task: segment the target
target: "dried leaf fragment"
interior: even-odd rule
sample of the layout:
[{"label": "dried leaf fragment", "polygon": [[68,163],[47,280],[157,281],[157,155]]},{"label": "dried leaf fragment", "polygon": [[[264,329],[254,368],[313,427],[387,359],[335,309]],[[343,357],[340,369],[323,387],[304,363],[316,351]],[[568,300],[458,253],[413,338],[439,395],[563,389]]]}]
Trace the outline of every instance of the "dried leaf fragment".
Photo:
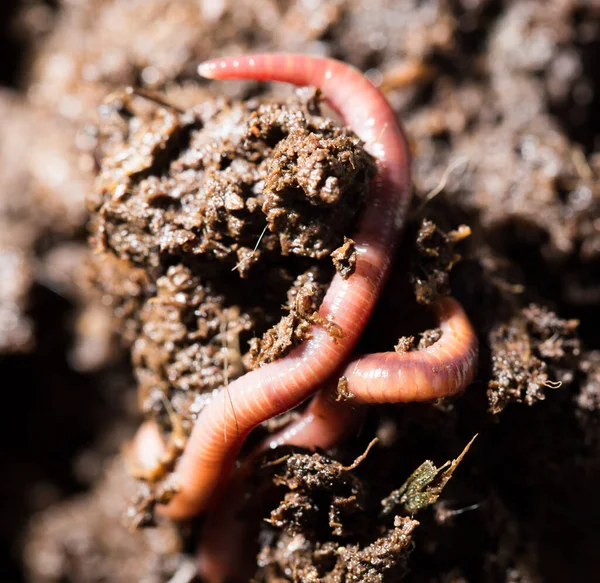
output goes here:
[{"label": "dried leaf fragment", "polygon": [[397,511],[398,506],[402,506],[405,512],[411,515],[435,503],[477,436],[475,435],[455,460],[445,462],[439,469],[429,459],[420,465],[400,488],[394,491],[386,498],[382,502],[383,509],[380,515],[387,516]]}]

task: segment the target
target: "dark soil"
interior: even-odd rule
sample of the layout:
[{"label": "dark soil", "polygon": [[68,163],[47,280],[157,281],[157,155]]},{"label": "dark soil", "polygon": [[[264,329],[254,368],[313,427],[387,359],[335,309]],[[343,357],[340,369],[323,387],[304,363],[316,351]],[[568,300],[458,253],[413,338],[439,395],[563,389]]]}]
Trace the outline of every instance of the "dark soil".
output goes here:
[{"label": "dark soil", "polygon": [[[249,82],[209,83],[196,79],[194,66],[203,58],[252,50],[298,50],[338,57],[357,66],[382,88],[403,122],[413,150],[415,195],[411,218],[392,276],[358,348],[362,351],[409,350],[437,339],[425,306],[441,294],[451,293],[463,303],[482,343],[478,377],[464,395],[446,403],[372,407],[359,434],[328,453],[274,452],[280,463],[257,469],[246,489],[245,525],[258,531],[257,581],[377,581],[526,583],[594,580],[600,567],[597,550],[600,521],[600,339],[596,323],[600,314],[600,10],[585,0],[519,1],[502,0],[405,2],[345,0],[305,2],[248,1],[86,0],[78,3],[33,1],[5,4],[0,48],[9,55],[0,72],[0,218],[0,366],[6,378],[1,454],[0,579],[38,583],[121,581],[192,582],[198,525],[128,531],[121,518],[134,486],[116,455],[144,416],[158,418],[165,433],[172,431],[173,410],[187,432],[210,392],[261,363],[277,359],[307,334],[332,273],[351,274],[353,259],[351,237],[373,167],[360,142],[322,107],[317,93]],[[477,432],[477,438],[440,494],[442,470],[423,464],[455,459]],[[356,467],[351,466],[375,436],[380,440]]]}]

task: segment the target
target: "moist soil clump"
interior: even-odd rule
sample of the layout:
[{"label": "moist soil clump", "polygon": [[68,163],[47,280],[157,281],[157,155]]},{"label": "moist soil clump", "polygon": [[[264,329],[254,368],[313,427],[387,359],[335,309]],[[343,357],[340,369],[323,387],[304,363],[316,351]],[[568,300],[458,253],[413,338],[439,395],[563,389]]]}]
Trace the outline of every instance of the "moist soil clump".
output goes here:
[{"label": "moist soil clump", "polygon": [[321,116],[318,92],[298,94],[286,104],[261,103],[255,99],[246,102],[206,101],[184,111],[153,94],[131,92],[112,96],[103,107],[96,158],[101,167],[93,194],[89,198],[91,242],[94,251],[95,277],[106,301],[120,308],[132,299],[131,281],[144,280],[137,304],[125,311],[118,309],[117,325],[126,332],[124,340],[131,343],[133,371],[138,382],[142,413],[159,418],[166,432],[172,430],[174,412],[186,433],[212,393],[252,369],[283,356],[309,335],[312,324],[325,326],[334,337],[344,333],[332,322],[319,320],[316,313],[334,271],[333,253],[345,243],[376,167],[358,139],[349,130],[340,128]]},{"label": "moist soil clump", "polygon": [[[374,523],[369,517],[380,513],[381,505],[368,495],[368,486],[351,473],[353,466],[347,467],[322,455],[293,454],[282,463],[285,469],[274,476],[274,483],[279,487],[288,490],[279,505],[271,513],[268,522],[281,532],[275,545],[264,546],[258,557],[263,577],[268,580],[284,577],[286,573],[293,572],[295,580],[328,583],[338,581],[380,583],[391,577],[398,577],[406,574],[406,564],[411,548],[411,536],[418,522],[407,517],[396,516],[386,522]],[[363,543],[349,542],[359,538],[367,542],[370,536],[372,541]],[[325,513],[328,518],[327,522],[322,524]]]},{"label": "moist soil clump", "polygon": [[[173,525],[165,523],[158,529],[148,530],[134,538],[120,519],[133,493],[134,485],[128,478],[127,470],[121,458],[109,462],[92,496],[81,496],[56,507],[34,526],[30,543],[24,550],[35,570],[35,579],[42,581],[53,581],[57,579],[76,581],[87,580],[108,580],[126,583],[138,579],[139,573],[156,572],[159,577],[168,579],[181,570],[185,571],[185,562],[179,554],[181,550],[181,539]],[[83,546],[86,553],[81,552]]]},{"label": "moist soil clump", "polygon": [[[598,327],[600,296],[600,179],[599,104],[600,12],[588,1],[483,0],[475,2],[360,0],[289,2],[165,0],[87,0],[80,2],[13,2],[4,45],[19,49],[1,71],[8,87],[0,93],[0,362],[6,382],[4,420],[19,419],[18,431],[2,423],[0,570],[3,580],[43,583],[119,581],[197,582],[195,554],[201,523],[176,529],[166,524],[134,534],[120,525],[125,499],[134,491],[127,471],[110,461],[139,425],[141,414],[158,420],[164,435],[188,430],[211,392],[252,368],[280,357],[310,333],[318,306],[334,271],[345,277],[352,271],[352,236],[374,167],[351,132],[332,121],[313,89],[291,98],[288,88],[251,82],[206,83],[196,77],[196,64],[205,58],[263,50],[299,51],[336,57],[355,65],[382,89],[405,127],[411,149],[415,200],[389,283],[357,348],[361,352],[422,349],[439,336],[427,305],[449,292],[463,304],[481,342],[478,377],[462,396],[441,403],[370,407],[359,433],[327,452],[273,452],[274,459],[289,455],[285,463],[256,469],[243,495],[242,523],[257,534],[253,579],[267,583],[369,581],[527,583],[593,580],[600,569],[594,535],[600,528],[600,364]],[[380,515],[381,505],[429,459],[440,465],[456,456],[476,433],[478,437],[432,506]],[[147,488],[137,508],[146,520],[161,489]],[[348,469],[375,435],[379,441],[356,468]],[[278,430],[297,412],[268,422],[262,433]],[[319,467],[314,482],[299,479],[303,468]],[[87,221],[93,236],[93,255],[87,245]]]}]

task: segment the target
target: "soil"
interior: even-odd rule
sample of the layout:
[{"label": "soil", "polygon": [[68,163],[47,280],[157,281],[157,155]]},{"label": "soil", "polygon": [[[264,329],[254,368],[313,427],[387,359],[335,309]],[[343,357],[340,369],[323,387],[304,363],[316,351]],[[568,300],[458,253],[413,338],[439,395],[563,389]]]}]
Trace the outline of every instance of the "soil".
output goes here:
[{"label": "soil", "polygon": [[[359,67],[383,90],[405,126],[413,155],[415,201],[393,273],[358,348],[362,352],[421,349],[438,338],[426,306],[449,292],[464,305],[482,345],[477,379],[462,397],[432,404],[371,407],[359,434],[328,452],[278,451],[254,472],[245,495],[244,523],[258,535],[255,581],[366,581],[530,583],[593,579],[600,568],[596,550],[600,520],[600,339],[597,326],[600,296],[600,10],[585,0],[368,1],[352,0],[301,2],[123,0],[42,2],[8,2],[0,42],[10,58],[0,70],[0,288],[0,367],[7,378],[2,435],[0,574],[3,581],[95,583],[102,581],[191,582],[195,576],[194,553],[202,520],[177,528],[168,523],[132,533],[121,519],[135,486],[117,454],[143,418],[157,418],[166,436],[179,424],[186,434],[210,393],[250,369],[280,357],[309,334],[319,304],[335,269],[346,278],[353,271],[353,234],[374,166],[359,140],[324,107],[317,92],[251,82],[211,83],[197,79],[194,66],[204,58],[253,50],[296,50],[338,57]],[[456,459],[475,434],[479,435],[447,481],[443,462]],[[142,486],[137,502],[158,495],[153,486]],[[271,420],[261,432],[272,431],[285,420]],[[374,437],[379,441],[354,465]]]},{"label": "soil", "polygon": [[[334,264],[360,208],[376,166],[355,137],[320,116],[318,94],[306,93],[284,105],[219,101],[198,97],[201,106],[183,111],[145,95],[117,96],[103,106],[96,157],[101,172],[88,198],[90,239],[94,254],[91,278],[102,292],[102,301],[118,308],[115,330],[126,330],[125,343],[131,342],[133,371],[138,382],[142,413],[159,415],[168,431],[172,411],[179,417],[187,434],[212,392],[251,369],[281,357],[310,334],[311,323],[333,273]],[[136,302],[124,311],[122,305],[132,301],[131,281],[143,280]]]}]

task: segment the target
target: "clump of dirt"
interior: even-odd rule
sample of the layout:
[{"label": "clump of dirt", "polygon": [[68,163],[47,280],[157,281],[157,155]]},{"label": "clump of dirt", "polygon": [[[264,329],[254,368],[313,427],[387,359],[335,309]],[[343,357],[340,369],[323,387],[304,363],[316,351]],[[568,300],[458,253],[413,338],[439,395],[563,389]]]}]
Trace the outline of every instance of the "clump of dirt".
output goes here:
[{"label": "clump of dirt", "polygon": [[337,272],[340,274],[343,279],[347,279],[354,273],[356,266],[356,255],[355,244],[353,240],[346,237],[344,237],[344,244],[333,252],[331,254],[333,262]]},{"label": "clump of dirt", "polygon": [[579,324],[577,320],[563,320],[548,310],[533,304],[524,309],[507,324],[500,324],[491,331],[490,344],[492,348],[492,379],[488,384],[488,396],[491,412],[498,413],[511,401],[524,402],[529,405],[544,399],[546,388],[560,388],[563,382],[571,384],[581,348],[580,342],[576,335],[576,330]]},{"label": "clump of dirt", "polygon": [[269,524],[281,532],[271,545],[265,545],[258,556],[263,578],[269,580],[284,577],[286,573],[293,573],[296,580],[312,580],[325,583],[340,580],[374,583],[384,581],[386,577],[403,575],[406,570],[406,562],[411,549],[412,534],[419,522],[408,517],[394,516],[385,527],[372,521],[372,515],[380,513],[381,505],[368,496],[365,483],[351,472],[357,464],[347,467],[336,461],[319,454],[293,454],[275,466],[274,484],[287,491],[279,504],[270,514]]},{"label": "clump of dirt", "polygon": [[411,260],[409,276],[414,289],[415,298],[418,303],[425,305],[431,304],[436,298],[450,293],[450,273],[455,264],[460,260],[460,255],[453,251],[457,243],[470,236],[471,230],[465,225],[461,225],[458,229],[447,232],[442,231],[432,220],[423,219],[417,233],[415,253]]},{"label": "clump of dirt", "polygon": [[319,116],[316,98],[292,108],[273,105],[239,104],[201,105],[197,111],[177,112],[164,107],[153,107],[145,114],[118,100],[102,153],[100,174],[95,193],[89,200],[94,245],[97,251],[110,251],[119,257],[154,270],[159,269],[164,256],[183,256],[220,261],[245,279],[262,256],[272,264],[274,257],[290,255],[318,259],[326,258],[341,244],[340,233],[347,233],[375,168],[356,138]]},{"label": "clump of dirt", "polygon": [[310,336],[310,330],[313,324],[322,325],[331,331],[334,338],[343,336],[341,330],[332,323],[325,319],[319,319],[316,312],[324,296],[326,289],[326,285],[315,282],[315,270],[310,270],[297,277],[287,294],[289,313],[281,318],[280,322],[264,333],[261,339],[251,338],[249,345],[249,367],[256,368],[262,363],[269,363],[286,354],[292,348]]},{"label": "clump of dirt", "polygon": [[419,523],[413,519],[414,514],[434,504],[471,445],[470,442],[457,459],[447,462],[438,468],[430,461],[423,462],[400,488],[381,499],[373,495],[369,482],[354,473],[368,457],[371,449],[378,442],[374,439],[363,454],[348,466],[321,454],[292,454],[263,465],[262,473],[274,472],[273,483],[286,493],[272,512],[267,522],[281,532],[275,540],[264,545],[258,557],[262,577],[267,580],[281,578],[290,572],[297,581],[313,580],[317,582],[332,583],[338,580],[374,583],[379,583],[406,575],[408,558],[413,547],[413,533]]},{"label": "clump of dirt", "polygon": [[392,577],[399,577],[407,572],[406,564],[412,544],[411,536],[419,522],[406,518],[396,517],[392,527],[374,542],[362,547],[357,544],[341,545],[337,542],[311,543],[301,534],[293,536],[286,534],[280,535],[276,549],[265,547],[258,556],[258,561],[263,566],[263,577],[267,580],[278,580],[287,573],[293,573],[295,581],[314,581],[320,583],[332,583],[340,580],[355,583],[381,583]]},{"label": "clump of dirt", "polygon": [[165,409],[165,399],[170,399],[172,408],[189,422],[190,412],[197,413],[202,407],[202,394],[210,395],[212,391],[226,385],[228,379],[238,378],[245,370],[239,349],[239,335],[252,330],[253,321],[248,314],[241,314],[237,306],[225,307],[223,295],[217,295],[208,284],[202,284],[200,278],[193,276],[190,269],[180,264],[169,268],[166,274],[156,281],[156,295],[146,301],[137,317],[141,320],[141,333],[134,343],[132,351],[132,361],[138,382],[140,402],[145,415],[158,414]]},{"label": "clump of dirt", "polygon": [[126,343],[132,345],[132,363],[139,386],[143,414],[159,417],[167,430],[171,411],[181,418],[186,433],[214,390],[220,389],[252,368],[282,356],[309,335],[312,324],[327,326],[334,336],[343,334],[333,323],[319,320],[316,313],[334,271],[331,256],[351,232],[375,166],[356,137],[320,115],[319,93],[305,93],[282,105],[257,102],[206,101],[184,111],[153,94],[117,93],[105,105],[98,137],[100,171],[94,192],[89,198],[91,239],[95,254],[94,280],[114,307]]}]

